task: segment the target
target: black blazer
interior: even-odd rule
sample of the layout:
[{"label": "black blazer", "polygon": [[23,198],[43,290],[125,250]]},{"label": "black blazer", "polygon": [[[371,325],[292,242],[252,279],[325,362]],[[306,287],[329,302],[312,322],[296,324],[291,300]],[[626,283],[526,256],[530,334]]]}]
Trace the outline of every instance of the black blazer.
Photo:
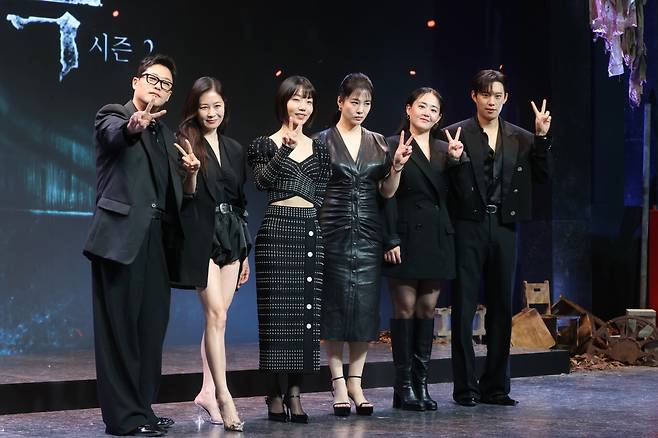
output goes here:
[{"label": "black blazer", "polygon": [[[551,137],[539,137],[515,125],[500,119],[503,154],[501,219],[503,223],[509,223],[530,220],[532,215],[532,182],[543,183],[549,179],[551,171]],[[486,201],[485,197],[486,191],[484,176],[484,165],[485,155],[481,143],[481,129],[475,117],[474,117],[446,127],[453,136],[458,127],[462,128],[460,139],[464,145],[465,154],[459,163],[451,163],[448,171],[452,184],[454,195],[451,210],[454,219],[461,219],[479,221],[484,220]]]},{"label": "black blazer", "polygon": [[[194,202],[184,203],[181,213],[181,220],[183,228],[187,231],[182,247],[180,259],[180,281],[171,284],[175,287],[183,289],[205,288],[207,284],[209,263],[215,227],[215,207],[225,201],[216,199],[214,194],[209,188],[208,181],[215,181],[216,164],[208,166],[207,173],[200,171],[197,178],[197,188]],[[219,134],[221,165],[230,167],[235,174],[239,182],[240,201],[236,206],[246,210],[246,198],[244,192],[244,184],[246,180],[246,167],[245,150],[236,140]],[[215,161],[214,155],[208,158]]]},{"label": "black blazer", "polygon": [[[384,263],[383,275],[403,279],[451,279],[455,277],[455,259],[454,232],[448,212],[448,194],[449,182],[444,174],[447,160],[447,143],[434,139],[430,144],[431,165],[415,141],[412,142],[413,152],[401,175],[400,184],[394,197],[386,201],[384,209],[384,248],[387,250],[400,245],[402,263],[397,265]],[[399,140],[399,135],[387,138],[391,156],[394,156]]]},{"label": "black blazer", "polygon": [[[112,104],[102,107],[96,115],[95,124],[95,135],[97,183],[96,206],[83,252],[88,258],[99,257],[128,265],[133,262],[143,242],[152,217],[152,205],[156,197],[156,188],[151,169],[151,160],[146,144],[151,142],[151,133],[146,129],[141,135],[129,136],[125,130],[128,120],[136,109],[131,101],[124,105]],[[183,201],[183,191],[182,182],[185,172],[178,164],[180,155],[174,145],[174,135],[162,122],[161,125],[169,159],[169,168],[176,202],[174,235],[165,237],[167,247],[173,246],[173,242],[180,242],[182,235],[178,214]]]}]

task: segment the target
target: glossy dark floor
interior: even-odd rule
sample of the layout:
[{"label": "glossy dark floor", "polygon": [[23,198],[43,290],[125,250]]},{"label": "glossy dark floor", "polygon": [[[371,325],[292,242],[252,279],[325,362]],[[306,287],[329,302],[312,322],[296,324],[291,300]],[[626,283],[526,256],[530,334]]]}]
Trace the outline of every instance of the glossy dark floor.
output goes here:
[{"label": "glossy dark floor", "polygon": [[[481,405],[471,408],[461,407],[451,402],[451,383],[431,385],[430,391],[439,403],[439,411],[418,413],[395,410],[390,407],[392,391],[389,387],[366,390],[366,394],[376,406],[375,416],[371,417],[351,417],[339,419],[330,414],[331,398],[329,393],[303,394],[304,406],[312,418],[309,425],[271,423],[266,420],[263,397],[237,399],[236,403],[245,423],[245,433],[225,432],[222,427],[198,421],[196,409],[192,402],[157,405],[156,412],[173,418],[177,421],[167,436],[176,437],[266,436],[273,437],[385,437],[402,436],[425,437],[451,436],[474,437],[480,436],[529,437],[658,437],[658,369],[637,367],[587,373],[581,372],[565,375],[519,378],[512,381],[512,396],[521,401],[517,407],[504,407]],[[72,411],[0,416],[0,436],[104,437],[104,427],[97,409]]]}]

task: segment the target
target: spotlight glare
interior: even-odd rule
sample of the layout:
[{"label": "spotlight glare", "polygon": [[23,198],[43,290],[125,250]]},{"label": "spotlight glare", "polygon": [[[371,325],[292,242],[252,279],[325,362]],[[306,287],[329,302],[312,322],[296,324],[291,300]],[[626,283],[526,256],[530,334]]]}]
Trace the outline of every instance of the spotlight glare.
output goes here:
[{"label": "spotlight glare", "polygon": [[428,28],[435,28],[437,23],[436,22],[434,19],[429,19],[426,24]]},{"label": "spotlight glare", "polygon": [[409,71],[409,75],[414,76],[415,76],[417,72],[416,71],[415,69],[410,69]]},{"label": "spotlight glare", "polygon": [[284,72],[280,69],[277,69],[275,73],[275,77],[280,77],[283,73]]},{"label": "spotlight glare", "polygon": [[114,10],[112,13],[112,16],[115,18],[117,18],[119,15],[120,14],[118,10]]}]

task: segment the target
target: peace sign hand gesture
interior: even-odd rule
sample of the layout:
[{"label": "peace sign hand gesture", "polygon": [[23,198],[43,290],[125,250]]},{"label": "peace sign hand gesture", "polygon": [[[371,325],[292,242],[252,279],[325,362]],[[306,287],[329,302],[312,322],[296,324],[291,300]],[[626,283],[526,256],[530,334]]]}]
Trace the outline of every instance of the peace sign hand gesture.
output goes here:
[{"label": "peace sign hand gesture", "polygon": [[444,131],[448,140],[448,152],[451,158],[458,160],[460,159],[464,149],[464,145],[459,139],[461,131],[461,127],[458,127],[454,139],[446,128]]},{"label": "peace sign hand gesture", "polygon": [[174,142],[174,146],[178,149],[182,156],[181,158],[183,166],[187,172],[188,176],[192,176],[196,175],[200,167],[200,162],[194,154],[192,147],[189,141],[186,138],[185,141],[186,149],[184,149],[178,144]]},{"label": "peace sign hand gesture", "polygon": [[415,139],[412,135],[405,143],[404,138],[404,131],[401,131],[400,136],[399,143],[394,156],[393,162],[393,166],[396,172],[400,172],[408,160],[412,153],[413,149],[410,143]]},{"label": "peace sign hand gesture", "polygon": [[282,143],[293,150],[297,144],[299,139],[302,135],[302,130],[303,124],[299,123],[295,129],[292,120],[289,120],[288,132],[283,134],[282,139]]},{"label": "peace sign hand gesture", "polygon": [[531,101],[531,105],[536,117],[535,120],[535,131],[536,135],[540,136],[544,136],[548,133],[551,124],[551,120],[550,111],[546,111],[546,106],[547,102],[546,99],[543,99],[541,111],[538,110],[536,105],[535,105],[534,101]]},{"label": "peace sign hand gesture", "polygon": [[153,106],[155,99],[152,99],[149,103],[144,111],[137,111],[131,116],[129,120],[126,128],[129,134],[136,134],[140,133],[146,129],[152,121],[166,114],[166,110],[162,110],[155,113],[150,113]]}]

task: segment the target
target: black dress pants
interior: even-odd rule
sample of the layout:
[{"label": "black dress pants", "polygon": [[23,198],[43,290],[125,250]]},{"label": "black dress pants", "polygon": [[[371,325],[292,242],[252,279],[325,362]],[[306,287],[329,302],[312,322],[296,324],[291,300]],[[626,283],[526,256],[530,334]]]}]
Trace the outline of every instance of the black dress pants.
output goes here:
[{"label": "black dress pants", "polygon": [[[499,214],[487,214],[482,222],[456,220],[455,228],[457,276],[451,316],[452,336],[452,363],[454,383],[453,398],[457,400],[469,397],[480,398],[491,398],[509,394],[510,388],[509,358],[511,330],[513,281],[516,262],[516,245],[517,239],[516,224],[501,225]],[[485,320],[487,354],[484,372],[478,381],[475,368],[475,358],[472,340],[472,324],[479,296],[482,279],[484,284],[484,303],[487,309]]]},{"label": "black dress pants", "polygon": [[93,310],[98,397],[107,433],[121,435],[128,433],[138,426],[148,423],[153,425],[158,421],[150,406],[155,402],[161,375],[162,348],[169,316],[170,302],[170,288],[163,242],[162,221],[153,218],[137,256],[133,263],[126,265],[100,258],[92,261]]}]

